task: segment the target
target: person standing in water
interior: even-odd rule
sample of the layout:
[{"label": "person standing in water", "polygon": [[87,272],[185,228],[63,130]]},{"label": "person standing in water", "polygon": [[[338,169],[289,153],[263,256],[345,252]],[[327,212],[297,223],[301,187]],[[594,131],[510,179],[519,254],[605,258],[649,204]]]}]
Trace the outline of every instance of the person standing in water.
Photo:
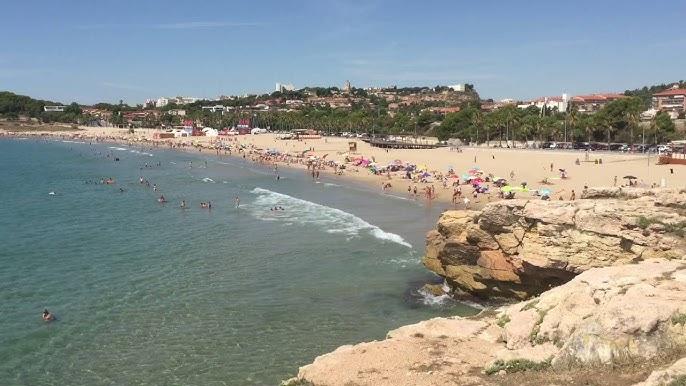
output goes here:
[{"label": "person standing in water", "polygon": [[55,316],[52,314],[46,309],[45,308],[42,315],[42,319],[47,322],[51,322],[51,321],[55,320]]},{"label": "person standing in water", "polygon": [[185,200],[182,200],[180,206],[181,209],[186,209],[186,204]]},{"label": "person standing in water", "polygon": [[238,195],[234,197],[236,198],[234,200],[235,206],[235,208],[238,209],[240,205],[240,199]]}]

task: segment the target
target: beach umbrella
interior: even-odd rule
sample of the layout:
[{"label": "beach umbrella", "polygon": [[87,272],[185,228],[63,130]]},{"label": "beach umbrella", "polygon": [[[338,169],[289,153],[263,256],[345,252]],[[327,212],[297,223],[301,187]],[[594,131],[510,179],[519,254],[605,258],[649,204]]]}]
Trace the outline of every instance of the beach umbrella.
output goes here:
[{"label": "beach umbrella", "polygon": [[625,179],[637,179],[637,177],[629,175],[622,177]]},{"label": "beach umbrella", "polygon": [[423,164],[421,166],[420,164],[417,168],[417,170],[428,170],[428,169],[427,165]]},{"label": "beach umbrella", "polygon": [[402,165],[403,163],[403,161],[398,159],[397,159],[393,161],[393,164],[398,165]]},{"label": "beach umbrella", "polygon": [[423,178],[432,176],[427,172],[425,172],[421,174],[422,179]]},{"label": "beach umbrella", "polygon": [[539,195],[548,195],[548,197],[551,193],[550,189],[546,188],[539,188],[538,191]]},{"label": "beach umbrella", "polygon": [[512,191],[513,189],[513,187],[509,185],[504,185],[506,186],[501,187],[501,191],[507,193]]}]

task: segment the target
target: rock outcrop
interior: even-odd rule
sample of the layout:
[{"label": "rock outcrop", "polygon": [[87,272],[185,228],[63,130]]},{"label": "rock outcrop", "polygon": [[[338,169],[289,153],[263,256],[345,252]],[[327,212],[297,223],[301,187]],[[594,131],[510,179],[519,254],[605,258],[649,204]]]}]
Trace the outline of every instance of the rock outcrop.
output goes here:
[{"label": "rock outcrop", "polygon": [[[674,363],[670,368],[652,373],[631,372],[630,363],[652,363],[654,369],[682,352],[686,347],[686,262],[678,260],[653,259],[634,264],[592,269],[580,274],[567,283],[530,300],[485,313],[473,318],[438,318],[390,331],[385,340],[342,347],[331,353],[320,356],[312,364],[302,367],[290,384],[338,385],[425,385],[448,384],[474,385],[521,384],[566,384],[575,377],[569,369],[605,365],[617,369],[611,377],[625,381],[612,383],[629,385],[645,380],[645,385],[659,385],[661,381],[675,379],[684,373],[683,360]],[[541,370],[545,372],[527,371],[525,383],[515,373],[528,370]]]},{"label": "rock outcrop", "polygon": [[490,203],[480,211],[447,211],[441,217],[436,228],[427,235],[426,255],[423,260],[425,266],[445,279],[458,295],[462,292],[483,297],[502,297],[525,299],[566,282],[587,269],[634,263],[653,258],[682,259],[686,256],[686,190],[658,190],[609,188],[605,189],[589,189],[583,194],[593,197],[612,197],[607,199],[582,200],[572,201],[508,200]]}]

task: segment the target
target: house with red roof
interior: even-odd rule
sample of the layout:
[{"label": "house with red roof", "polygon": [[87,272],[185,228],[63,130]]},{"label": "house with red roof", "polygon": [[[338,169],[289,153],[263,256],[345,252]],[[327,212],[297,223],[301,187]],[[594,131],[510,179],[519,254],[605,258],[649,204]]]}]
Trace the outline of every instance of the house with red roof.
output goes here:
[{"label": "house with red roof", "polygon": [[608,103],[626,97],[624,94],[614,93],[597,93],[595,94],[574,96],[570,102],[578,109],[576,110],[582,113],[595,113]]},{"label": "house with red roof", "polygon": [[668,112],[671,115],[678,115],[686,111],[686,89],[678,88],[676,85],[671,88],[658,93],[653,94],[652,101],[652,106],[655,110]]}]

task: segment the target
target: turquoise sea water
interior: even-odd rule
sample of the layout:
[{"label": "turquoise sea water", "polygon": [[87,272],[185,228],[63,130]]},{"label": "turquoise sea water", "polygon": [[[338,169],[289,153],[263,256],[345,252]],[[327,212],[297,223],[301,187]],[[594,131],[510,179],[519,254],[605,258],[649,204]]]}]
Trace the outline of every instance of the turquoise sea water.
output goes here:
[{"label": "turquoise sea water", "polygon": [[[127,385],[131,384],[226,385],[273,385],[297,372],[298,367],[343,344],[382,338],[389,329],[435,316],[474,313],[473,309],[457,303],[433,304],[415,291],[423,282],[435,280],[420,264],[425,232],[434,226],[440,210],[356,187],[343,187],[336,181],[313,182],[301,171],[280,170],[281,180],[275,180],[273,170],[232,158],[219,159],[204,153],[182,153],[165,150],[143,150],[121,145],[29,140],[0,140],[0,385]],[[57,315],[58,321],[46,325],[39,316],[46,307]],[[159,187],[159,193],[137,182],[140,175]],[[107,176],[116,179],[116,185],[92,184]],[[199,208],[200,201],[212,201],[212,211]],[[169,202],[163,206],[155,200],[162,193]],[[240,209],[234,208],[233,197],[240,196]],[[185,199],[190,209],[179,209],[180,200]],[[285,211],[269,211],[273,206],[283,206]]]}]

